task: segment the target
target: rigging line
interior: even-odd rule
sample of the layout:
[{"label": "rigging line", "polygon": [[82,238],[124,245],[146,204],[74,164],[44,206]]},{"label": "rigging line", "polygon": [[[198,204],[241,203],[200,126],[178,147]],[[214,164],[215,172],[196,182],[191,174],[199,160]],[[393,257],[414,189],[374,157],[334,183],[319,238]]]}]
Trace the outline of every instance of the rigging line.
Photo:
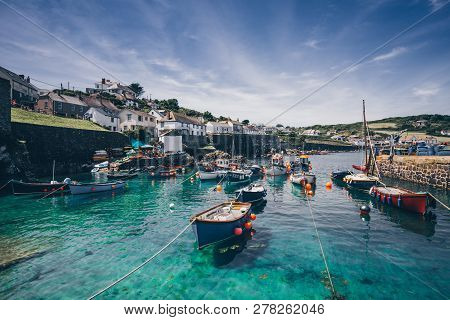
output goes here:
[{"label": "rigging line", "polygon": [[446,205],[440,200],[432,194],[429,192],[427,193],[433,198],[445,208],[450,211],[450,207]]},{"label": "rigging line", "polygon": [[[60,89],[61,87],[62,86],[57,86],[53,84],[52,84],[39,80],[30,77],[31,80],[44,84],[46,84],[46,85]],[[71,86],[74,87],[76,89],[81,89],[81,90],[85,89],[81,87]],[[64,86],[63,89],[65,89]]]},{"label": "rigging line", "polygon": [[79,56],[87,61],[91,64],[107,74],[120,82],[124,82],[118,78],[101,66],[91,59],[87,57],[80,52],[69,44],[57,36],[50,32],[30,18],[26,16],[22,13],[3,0],[0,0],[0,3],[4,4],[7,7],[18,15],[25,19],[26,20],[34,26],[42,31],[55,40],[59,42],[67,48],[71,50]]},{"label": "rigging line", "polygon": [[[437,289],[433,287],[425,281],[421,279],[417,276],[411,272],[404,268],[394,261],[388,256],[382,253],[375,249],[371,248],[369,250],[384,258],[403,271],[407,273],[414,278],[423,284],[437,293],[441,296],[446,299],[450,298],[448,297],[442,293]],[[365,245],[364,241],[363,241],[349,232],[343,227],[338,224],[337,224],[334,220],[333,225],[337,226],[345,232],[343,233],[345,233],[349,235],[353,238],[362,243]],[[325,218],[328,222],[332,222],[326,218]]]},{"label": "rigging line", "polygon": [[195,217],[183,230],[158,251],[149,258],[126,274],[120,278],[116,280],[107,286],[88,298],[88,300],[91,300],[95,298],[106,291],[119,283],[140,269],[151,261],[155,258],[160,254],[176,240],[196,221]]},{"label": "rigging line", "polygon": [[312,209],[308,195],[306,195],[307,203],[308,203],[309,209],[311,216],[315,229],[315,230],[318,240],[322,256],[326,270],[330,283],[332,289],[333,297],[333,299],[337,297],[335,288],[332,279],[329,269],[326,257],[323,248],[320,236],[319,235],[317,226],[315,220],[312,210]]},{"label": "rigging line", "polygon": [[[425,281],[421,279],[413,273],[404,268],[387,256],[375,249],[371,248],[369,250],[378,255],[384,258],[394,265],[414,278],[420,282],[446,299],[450,298],[446,296],[437,289],[436,289],[429,284]],[[365,246],[365,242],[346,230],[345,228],[333,221],[333,224],[334,225],[338,226],[342,231],[358,241],[364,244]],[[323,218],[328,222],[332,222],[331,220],[324,216]],[[296,198],[292,196],[293,200],[294,199]]]},{"label": "rigging line", "polygon": [[305,96],[267,122],[265,125],[268,125],[274,121],[312,96],[316,93],[336,80],[346,73],[360,64],[368,58],[379,51],[387,46],[392,42],[411,30],[428,18],[445,7],[450,1],[448,1],[440,7],[429,13],[394,36],[370,52],[365,55],[355,62],[341,71]]}]

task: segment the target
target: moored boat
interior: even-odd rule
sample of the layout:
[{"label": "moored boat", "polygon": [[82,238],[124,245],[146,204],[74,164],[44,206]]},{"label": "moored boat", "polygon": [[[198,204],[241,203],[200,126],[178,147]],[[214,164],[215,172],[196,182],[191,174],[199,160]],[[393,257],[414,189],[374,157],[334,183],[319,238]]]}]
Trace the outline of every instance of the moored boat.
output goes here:
[{"label": "moored boat", "polygon": [[251,178],[252,174],[253,173],[249,170],[235,170],[231,171],[228,171],[226,177],[228,183],[242,183],[249,182]]},{"label": "moored boat", "polygon": [[225,202],[194,215],[189,220],[193,222],[192,227],[197,240],[198,248],[201,249],[207,246],[242,234],[244,228],[251,226],[250,217],[249,212],[251,207],[251,203],[233,202]]},{"label": "moored boat", "polygon": [[267,192],[263,185],[259,184],[252,184],[235,192],[237,202],[238,201],[243,202],[254,203],[263,200],[264,198],[267,194]]},{"label": "moored boat", "polygon": [[25,182],[13,180],[11,182],[12,187],[12,191],[14,195],[19,195],[40,194],[44,194],[56,191],[58,189],[64,192],[68,190],[68,186],[66,183],[53,181],[49,182],[35,182],[33,183],[29,182]]},{"label": "moored boat", "polygon": [[114,181],[116,182],[104,183],[69,183],[70,192],[74,195],[81,194],[95,193],[100,192],[113,191],[124,188],[126,183],[123,181]]},{"label": "moored boat", "polygon": [[307,184],[315,185],[316,183],[316,177],[314,174],[310,173],[295,173],[297,174],[292,174],[290,177],[290,181],[294,184],[305,186]]},{"label": "moored boat", "polygon": [[344,177],[348,176],[353,174],[353,172],[349,170],[338,170],[331,172],[330,176],[332,178],[330,179],[342,181]]},{"label": "moored boat", "polygon": [[349,187],[359,189],[365,190],[369,190],[372,187],[379,184],[380,183],[380,179],[378,177],[365,174],[352,174],[344,177],[343,180]]},{"label": "moored boat", "polygon": [[376,199],[391,206],[403,209],[408,211],[415,212],[421,214],[426,214],[428,205],[429,199],[428,193],[424,192],[416,192],[406,189],[398,187],[380,186],[374,186],[370,189],[369,194]]},{"label": "moored boat", "polygon": [[104,161],[104,162],[99,163],[93,166],[95,167],[91,170],[91,173],[99,173],[103,171],[104,173],[108,173],[107,172],[109,166],[109,162],[108,161]]},{"label": "moored boat", "polygon": [[167,178],[176,177],[177,174],[176,169],[161,168],[155,169],[156,168],[151,168],[149,171],[149,177],[154,178]]},{"label": "moored boat", "polygon": [[200,180],[216,180],[218,177],[219,173],[216,171],[202,171],[200,170],[198,171]]}]

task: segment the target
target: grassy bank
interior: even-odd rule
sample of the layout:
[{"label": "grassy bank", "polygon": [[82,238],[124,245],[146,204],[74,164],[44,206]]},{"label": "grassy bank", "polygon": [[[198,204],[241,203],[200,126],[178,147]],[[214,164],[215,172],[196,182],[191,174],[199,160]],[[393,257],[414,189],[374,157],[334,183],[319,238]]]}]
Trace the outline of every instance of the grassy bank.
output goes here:
[{"label": "grassy bank", "polygon": [[59,127],[68,128],[87,130],[102,131],[107,131],[107,130],[87,120],[76,119],[60,117],[51,115],[42,114],[35,112],[28,111],[17,108],[11,108],[11,121],[13,122],[33,124],[38,125]]}]

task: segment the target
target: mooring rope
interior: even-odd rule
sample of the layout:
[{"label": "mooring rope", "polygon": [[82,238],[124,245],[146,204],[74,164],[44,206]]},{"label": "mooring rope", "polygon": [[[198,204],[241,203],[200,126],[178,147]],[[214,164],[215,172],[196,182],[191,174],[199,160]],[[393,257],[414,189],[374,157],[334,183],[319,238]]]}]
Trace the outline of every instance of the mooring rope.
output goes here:
[{"label": "mooring rope", "polygon": [[67,186],[67,184],[64,184],[64,185],[57,189],[49,193],[38,199],[38,201],[44,199],[58,191],[63,189],[63,188]]},{"label": "mooring rope", "polygon": [[12,179],[10,180],[5,184],[1,187],[0,186],[0,191],[10,183],[14,180]]},{"label": "mooring rope", "polygon": [[158,251],[149,258],[126,274],[120,278],[116,280],[107,286],[88,298],[88,300],[91,300],[95,298],[106,291],[119,283],[140,269],[151,261],[164,251],[167,248],[185,232],[196,220],[197,219],[193,219],[185,228],[164,246]]},{"label": "mooring rope", "polygon": [[450,211],[450,207],[449,207],[446,205],[440,200],[432,194],[429,192],[428,191],[428,195],[432,197],[433,198],[445,208]]},{"label": "mooring rope", "polygon": [[335,288],[332,279],[329,269],[326,257],[324,251],[323,247],[315,220],[310,202],[310,201],[307,194],[306,196],[307,202],[315,229],[316,234],[318,239],[318,242],[320,247],[321,253],[324,263],[326,269],[327,275],[329,279],[333,295],[333,298],[337,298],[337,296]]}]

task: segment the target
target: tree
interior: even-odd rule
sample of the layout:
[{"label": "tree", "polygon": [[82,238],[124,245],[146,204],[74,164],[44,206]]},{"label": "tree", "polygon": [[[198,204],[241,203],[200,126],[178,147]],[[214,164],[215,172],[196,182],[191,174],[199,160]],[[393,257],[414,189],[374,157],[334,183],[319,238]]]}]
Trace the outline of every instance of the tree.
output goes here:
[{"label": "tree", "polygon": [[279,128],[283,127],[283,125],[281,124],[277,124],[276,127]]},{"label": "tree", "polygon": [[243,125],[247,125],[251,122],[250,121],[246,119],[242,121],[242,122]]},{"label": "tree", "polygon": [[205,121],[214,121],[215,119],[215,118],[212,114],[211,112],[207,111],[206,110],[203,114],[203,117]]},{"label": "tree", "polygon": [[136,97],[138,97],[142,95],[145,92],[143,87],[138,83],[137,82],[129,85],[129,87],[136,95]]}]

